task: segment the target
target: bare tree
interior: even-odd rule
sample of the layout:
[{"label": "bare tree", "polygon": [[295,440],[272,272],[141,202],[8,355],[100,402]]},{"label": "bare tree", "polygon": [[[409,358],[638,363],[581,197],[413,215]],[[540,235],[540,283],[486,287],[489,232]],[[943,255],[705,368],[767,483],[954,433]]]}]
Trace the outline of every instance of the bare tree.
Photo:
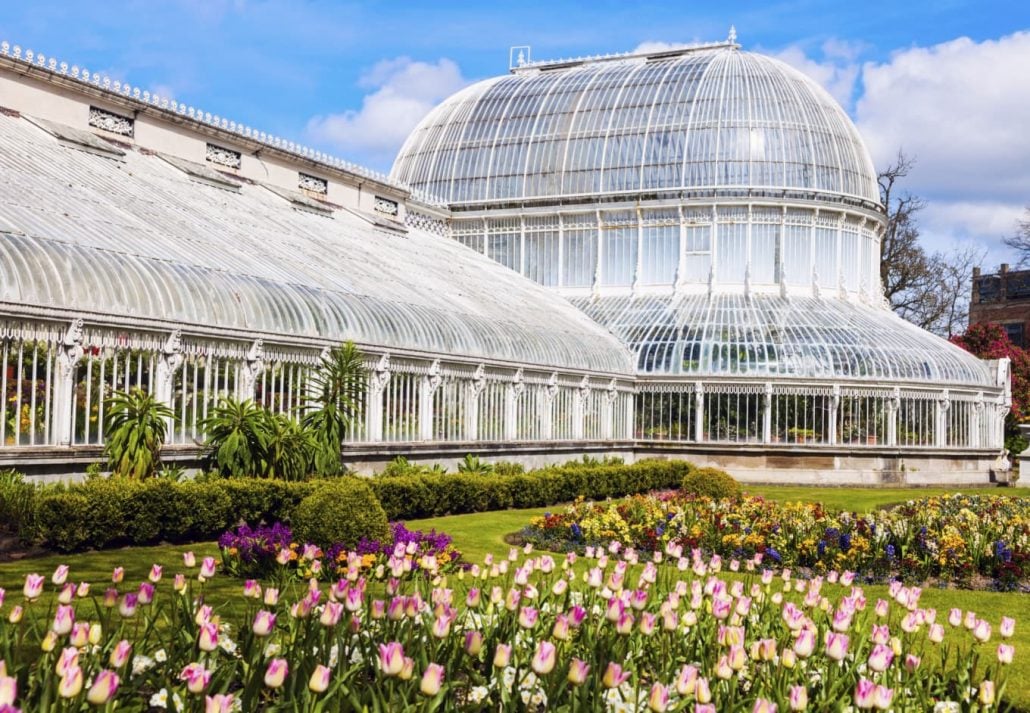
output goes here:
[{"label": "bare tree", "polygon": [[922,199],[903,190],[901,184],[916,162],[900,149],[894,162],[878,175],[881,199],[887,213],[887,223],[881,246],[880,273],[885,295],[892,308],[898,315],[923,328],[947,336],[964,331],[967,319],[973,267],[979,266],[985,256],[985,252],[969,247],[946,253],[928,253],[921,244],[917,215],[926,205]]},{"label": "bare tree", "polygon": [[1024,214],[1024,218],[1018,221],[1016,233],[1012,236],[1004,239],[1004,243],[1008,246],[1016,250],[1019,255],[1018,266],[1026,266],[1030,261],[1030,206],[1028,206]]}]

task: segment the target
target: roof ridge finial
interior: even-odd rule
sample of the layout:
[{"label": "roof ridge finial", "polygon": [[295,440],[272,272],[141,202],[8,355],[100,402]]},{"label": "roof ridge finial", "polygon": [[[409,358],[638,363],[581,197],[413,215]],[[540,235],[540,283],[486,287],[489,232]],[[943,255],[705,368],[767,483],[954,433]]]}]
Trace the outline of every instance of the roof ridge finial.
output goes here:
[{"label": "roof ridge finial", "polygon": [[737,40],[737,33],[735,27],[735,25],[731,24],[728,35],[727,41],[731,44],[735,44]]}]

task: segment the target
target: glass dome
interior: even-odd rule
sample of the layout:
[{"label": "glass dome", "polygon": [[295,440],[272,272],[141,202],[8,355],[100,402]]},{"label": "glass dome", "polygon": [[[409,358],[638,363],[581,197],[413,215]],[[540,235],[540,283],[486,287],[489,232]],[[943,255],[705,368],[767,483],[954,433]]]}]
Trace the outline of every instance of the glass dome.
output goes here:
[{"label": "glass dome", "polygon": [[704,195],[817,194],[823,199],[879,205],[875,168],[856,129],[839,104],[814,81],[776,59],[737,50],[736,44],[712,48],[653,56],[639,55],[616,60],[531,66],[467,87],[432,111],[410,135],[393,166],[392,177],[453,205],[595,196],[599,194],[689,192],[691,198]]}]

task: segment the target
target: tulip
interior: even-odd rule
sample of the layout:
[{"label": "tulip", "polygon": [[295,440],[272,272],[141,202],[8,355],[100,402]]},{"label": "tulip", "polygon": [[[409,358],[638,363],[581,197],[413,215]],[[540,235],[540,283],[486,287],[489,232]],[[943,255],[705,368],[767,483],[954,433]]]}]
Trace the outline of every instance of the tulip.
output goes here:
[{"label": "tulip", "polygon": [[232,713],[234,696],[231,694],[216,694],[215,696],[206,696],[205,709],[205,713]]},{"label": "tulip", "polygon": [[119,613],[124,618],[130,618],[135,615],[138,604],[138,596],[133,593],[126,593],[121,599],[119,603]]},{"label": "tulip", "polygon": [[205,669],[203,665],[199,663],[189,663],[179,675],[179,679],[186,682],[187,690],[193,694],[198,695],[204,691],[210,682],[211,676],[211,672]]},{"label": "tulip", "polygon": [[648,706],[650,710],[659,713],[664,713],[668,707],[670,697],[668,688],[662,684],[657,682],[652,685],[648,699]]},{"label": "tulip", "polygon": [[435,663],[429,663],[423,674],[420,685],[420,690],[422,694],[428,697],[436,696],[440,692],[444,678],[445,671],[443,666]]},{"label": "tulip", "polygon": [[52,625],[52,630],[59,636],[63,636],[69,633],[72,629],[74,621],[74,611],[71,606],[63,605],[59,605],[56,610],[54,621]]},{"label": "tulip", "polygon": [[113,668],[120,668],[126,665],[130,657],[132,649],[132,645],[126,640],[120,640],[111,651],[109,662]]},{"label": "tulip", "polygon": [[87,693],[86,698],[88,702],[94,705],[99,706],[105,705],[112,700],[116,693],[120,682],[119,676],[111,670],[103,670],[96,675],[92,685]]},{"label": "tulip", "polygon": [[678,675],[675,683],[677,692],[682,698],[691,695],[695,692],[698,675],[698,669],[694,666],[687,664],[682,667]]},{"label": "tulip", "polygon": [[216,566],[215,558],[208,556],[203,559],[200,570],[199,576],[204,579],[210,579],[215,576]]},{"label": "tulip", "polygon": [[161,580],[163,572],[163,566],[156,564],[152,564],[150,572],[148,576],[150,582],[156,584]]},{"label": "tulip", "polygon": [[69,642],[71,646],[78,648],[85,646],[89,640],[89,634],[90,626],[88,622],[75,622],[72,626]]},{"label": "tulip", "polygon": [[408,681],[413,677],[414,667],[414,660],[405,656],[403,659],[403,664],[400,673],[398,674],[398,678],[403,681]]},{"label": "tulip", "polygon": [[219,640],[218,628],[213,622],[208,622],[200,626],[198,641],[198,646],[201,651],[208,652],[212,652],[217,649]]},{"label": "tulip", "polygon": [[24,597],[30,601],[33,601],[41,596],[45,580],[42,576],[35,574],[28,574],[26,578],[23,590]]},{"label": "tulip", "polygon": [[324,607],[320,619],[320,624],[328,628],[335,627],[339,622],[343,612],[343,605],[337,602],[329,601]]},{"label": "tulip", "polygon": [[628,679],[630,675],[629,671],[624,671],[620,665],[610,661],[602,677],[602,682],[605,687],[610,689],[617,688],[623,684]]},{"label": "tulip", "polygon": [[16,624],[20,622],[23,616],[24,610],[22,606],[16,604],[12,609],[8,616],[8,621],[12,624]]},{"label": "tulip", "polygon": [[274,606],[278,603],[279,597],[279,590],[275,588],[267,588],[264,592],[264,596],[263,601],[266,606]]},{"label": "tulip", "polygon": [[115,567],[112,572],[112,583],[117,584],[122,582],[124,578],[124,567]]},{"label": "tulip", "polygon": [[984,620],[977,620],[973,628],[973,635],[976,640],[982,643],[988,641],[990,638],[992,629],[990,624]]},{"label": "tulip", "polygon": [[58,586],[62,585],[66,582],[69,572],[69,565],[62,564],[57,567],[52,575],[51,580],[54,585]]},{"label": "tulip", "polygon": [[928,634],[928,637],[931,642],[938,644],[942,642],[944,638],[944,629],[942,624],[935,624],[930,627]]},{"label": "tulip", "polygon": [[1012,637],[1014,633],[1015,621],[1013,618],[1007,617],[1002,617],[999,630],[1000,635],[1004,638],[1008,638]]},{"label": "tulip", "polygon": [[4,675],[0,675],[0,710],[5,706],[9,706],[13,707],[17,694],[17,679]]},{"label": "tulip", "polygon": [[379,649],[380,657],[379,662],[381,671],[387,676],[395,676],[400,673],[404,665],[404,654],[402,645],[397,642],[391,642],[387,644],[379,644]]},{"label": "tulip", "polygon": [[503,669],[509,665],[511,658],[512,650],[512,646],[508,644],[499,643],[496,648],[493,663],[494,667]]},{"label": "tulip", "polygon": [[912,673],[916,671],[919,667],[921,662],[921,658],[912,654],[907,654],[904,662],[904,666],[907,672]]},{"label": "tulip", "polygon": [[550,673],[554,668],[556,661],[556,649],[554,645],[548,641],[540,641],[531,662],[531,668],[539,675],[545,675]]},{"label": "tulip", "polygon": [[999,644],[997,651],[997,656],[999,663],[1007,665],[1012,663],[1014,655],[1014,647],[1006,644]]},{"label": "tulip", "polygon": [[468,631],[465,636],[464,649],[471,656],[478,657],[482,649],[483,643],[483,636],[481,632],[477,631]]},{"label": "tulip", "polygon": [[716,677],[722,680],[729,680],[733,675],[733,668],[729,665],[728,657],[724,655],[719,658],[716,664],[715,673]]},{"label": "tulip", "polygon": [[815,646],[815,633],[809,629],[804,629],[799,631],[794,643],[793,649],[798,656],[805,659],[813,654]]},{"label": "tulip", "polygon": [[860,709],[870,709],[874,707],[876,699],[876,688],[875,684],[867,679],[862,678],[857,683],[854,695],[854,702],[856,707]]},{"label": "tulip", "polygon": [[706,704],[711,702],[712,696],[708,679],[699,677],[697,680],[696,687],[695,696],[698,703]]},{"label": "tulip", "polygon": [[328,688],[331,678],[332,669],[320,664],[316,666],[309,680],[308,687],[310,691],[317,694],[324,693]]},{"label": "tulip", "polygon": [[826,653],[827,657],[835,661],[841,661],[846,656],[849,644],[849,639],[847,635],[839,633],[828,632],[826,638]]},{"label": "tulip", "polygon": [[806,710],[808,703],[808,699],[807,688],[802,685],[795,685],[790,687],[789,696],[789,706],[791,711],[802,711]]},{"label": "tulip", "polygon": [[780,654],[780,662],[783,667],[789,669],[793,669],[796,664],[796,655],[793,649],[789,649],[785,648]]},{"label": "tulip", "polygon": [[632,633],[635,620],[632,614],[625,612],[619,618],[615,625],[616,632],[620,635],[629,635]]},{"label": "tulip", "polygon": [[73,669],[78,667],[79,655],[79,650],[71,646],[63,649],[57,660],[55,667],[55,671],[59,677],[65,677]]},{"label": "tulip", "polygon": [[104,607],[110,609],[114,607],[118,604],[119,596],[116,588],[107,588],[102,599],[102,603]]},{"label": "tulip", "polygon": [[69,699],[74,698],[79,695],[83,687],[84,680],[81,668],[75,666],[67,671],[65,675],[60,680],[58,686],[58,695],[63,698]]},{"label": "tulip", "polygon": [[173,583],[173,587],[174,591],[179,592],[184,592],[186,588],[186,579],[184,574],[178,573],[174,576]]},{"label": "tulip", "polygon": [[266,687],[274,689],[280,688],[283,684],[288,673],[288,665],[286,659],[276,658],[270,661],[266,670],[264,678],[264,683]]},{"label": "tulip", "polygon": [[979,702],[984,706],[990,706],[994,703],[995,697],[995,686],[993,682],[989,680],[983,680],[979,686],[978,697]]},{"label": "tulip", "polygon": [[873,648],[868,659],[868,665],[871,670],[878,672],[884,672],[890,665],[894,656],[894,652],[888,647],[883,644],[877,643]]},{"label": "tulip", "polygon": [[196,566],[196,559],[195,555],[192,551],[188,551],[183,553],[183,563],[186,568],[192,568]]},{"label": "tulip", "polygon": [[155,589],[153,584],[149,582],[142,582],[138,590],[137,599],[140,605],[148,605],[153,601]]},{"label": "tulip", "polygon": [[881,710],[890,710],[894,695],[894,690],[888,687],[881,685],[877,685],[875,691],[875,699],[874,703],[875,707]]},{"label": "tulip", "polygon": [[71,603],[75,595],[75,585],[68,583],[63,586],[58,594],[57,599],[58,603],[66,605]]},{"label": "tulip", "polygon": [[763,698],[757,698],[751,713],[776,713],[778,709],[776,704]]},{"label": "tulip", "polygon": [[46,653],[53,651],[56,647],[58,638],[56,634],[52,631],[48,631],[41,642],[41,650]]},{"label": "tulip", "polygon": [[245,581],[242,594],[244,598],[256,599],[260,599],[262,593],[260,584],[255,580],[249,579]]},{"label": "tulip", "polygon": [[583,661],[577,658],[572,658],[567,677],[568,682],[573,686],[578,686],[582,685],[586,682],[590,669],[590,665]]}]

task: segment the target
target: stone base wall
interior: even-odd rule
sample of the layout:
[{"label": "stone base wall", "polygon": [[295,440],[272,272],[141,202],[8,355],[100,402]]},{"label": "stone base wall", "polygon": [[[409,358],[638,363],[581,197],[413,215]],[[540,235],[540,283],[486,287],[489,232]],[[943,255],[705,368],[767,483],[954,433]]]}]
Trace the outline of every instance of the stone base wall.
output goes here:
[{"label": "stone base wall", "polygon": [[[358,472],[371,475],[380,471],[399,455],[416,464],[441,465],[453,471],[467,453],[489,462],[515,461],[531,469],[589,456],[593,458],[618,457],[629,463],[645,458],[684,459],[701,466],[713,466],[725,469],[741,482],[830,486],[973,486],[1009,482],[1008,463],[997,452],[876,448],[828,449],[824,447],[792,447],[773,450],[760,446],[673,444],[598,441],[594,442],[427,444],[378,444],[349,447],[344,450],[344,463]],[[101,461],[102,453],[98,447],[0,449],[0,470],[9,467],[42,480],[74,478],[83,475],[88,464]],[[169,447],[162,456],[164,463],[181,465],[192,471],[200,466],[200,452],[197,448]]]}]

